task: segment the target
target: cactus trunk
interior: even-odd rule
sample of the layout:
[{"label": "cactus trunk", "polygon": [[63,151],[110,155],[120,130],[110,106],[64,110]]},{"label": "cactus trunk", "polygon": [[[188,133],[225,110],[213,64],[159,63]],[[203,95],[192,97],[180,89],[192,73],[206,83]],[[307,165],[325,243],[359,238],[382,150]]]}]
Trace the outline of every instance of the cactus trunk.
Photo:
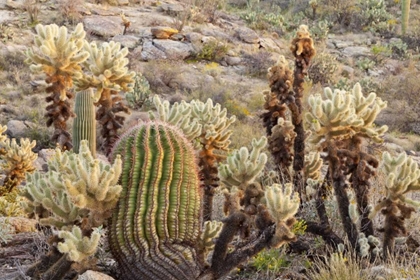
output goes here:
[{"label": "cactus trunk", "polygon": [[75,153],[79,153],[80,143],[83,140],[88,140],[89,144],[89,148],[93,157],[96,157],[96,129],[95,108],[93,100],[93,94],[92,89],[88,89],[80,92],[76,95],[75,104],[75,111],[76,117],[74,121],[73,128],[73,142],[74,146],[73,149]]},{"label": "cactus trunk", "polygon": [[409,20],[409,16],[411,0],[402,0],[401,4],[402,6],[402,34],[404,35],[406,34]]},{"label": "cactus trunk", "polygon": [[120,153],[123,159],[123,172],[121,178],[123,189],[120,199],[112,217],[109,237],[111,251],[120,265],[122,273],[121,279],[196,279],[200,273],[201,269],[196,251],[201,225],[201,192],[199,186],[198,172],[193,149],[188,140],[172,126],[162,123],[148,123],[136,127],[123,136],[116,144],[112,153],[111,158]]}]

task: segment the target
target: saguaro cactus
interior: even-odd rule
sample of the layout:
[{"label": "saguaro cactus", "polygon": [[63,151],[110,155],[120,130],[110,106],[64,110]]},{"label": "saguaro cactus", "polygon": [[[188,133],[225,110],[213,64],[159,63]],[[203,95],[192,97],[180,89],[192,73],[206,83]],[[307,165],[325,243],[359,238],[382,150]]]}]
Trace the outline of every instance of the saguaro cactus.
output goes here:
[{"label": "saguaro cactus", "polygon": [[405,35],[407,31],[409,19],[409,15],[410,9],[411,0],[402,0],[401,2],[402,8],[401,6],[402,12],[402,34]]},{"label": "saguaro cactus", "polygon": [[116,144],[112,153],[111,158],[116,154],[121,154],[124,162],[121,182],[123,189],[119,202],[113,214],[111,222],[109,237],[111,251],[120,265],[122,273],[121,279],[196,279],[201,271],[195,247],[199,239],[201,226],[201,198],[200,183],[193,149],[190,143],[175,127],[162,123],[147,123],[136,127],[123,136]]},{"label": "saguaro cactus", "polygon": [[77,93],[75,101],[75,111],[76,117],[73,124],[73,142],[74,146],[73,149],[75,153],[79,153],[80,144],[81,140],[88,140],[90,150],[93,157],[96,157],[96,128],[95,109],[93,97],[93,89],[89,89]]}]

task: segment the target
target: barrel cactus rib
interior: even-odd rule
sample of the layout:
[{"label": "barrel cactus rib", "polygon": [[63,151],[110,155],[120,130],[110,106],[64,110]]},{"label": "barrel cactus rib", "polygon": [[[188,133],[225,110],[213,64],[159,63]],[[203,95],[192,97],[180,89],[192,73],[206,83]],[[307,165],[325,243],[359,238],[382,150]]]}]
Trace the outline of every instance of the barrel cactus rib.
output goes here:
[{"label": "barrel cactus rib", "polygon": [[151,123],[142,124],[124,135],[116,145],[113,154],[117,152],[124,158],[123,173],[120,181],[124,188],[119,204],[114,213],[110,230],[110,244],[111,250],[122,268],[124,279],[194,279],[198,277],[200,269],[195,248],[200,232],[200,210],[201,204],[198,175],[194,154],[191,144],[182,135],[177,129],[167,124]]}]

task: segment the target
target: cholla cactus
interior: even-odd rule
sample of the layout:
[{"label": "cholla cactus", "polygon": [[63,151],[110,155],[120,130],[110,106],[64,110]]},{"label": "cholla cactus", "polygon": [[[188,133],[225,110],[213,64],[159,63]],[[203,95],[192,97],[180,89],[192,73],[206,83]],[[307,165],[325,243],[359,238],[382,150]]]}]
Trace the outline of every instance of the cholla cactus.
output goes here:
[{"label": "cholla cactus", "polygon": [[7,126],[0,126],[0,158],[3,162],[0,164],[1,170],[5,175],[2,186],[0,186],[0,196],[2,196],[15,190],[15,189],[24,179],[26,174],[35,171],[34,163],[37,158],[37,154],[33,153],[32,150],[37,143],[28,139],[21,139],[19,144],[17,144],[16,139],[9,140],[3,133],[7,130]]},{"label": "cholla cactus", "polygon": [[292,122],[288,121],[281,117],[279,117],[276,125],[271,130],[272,134],[268,137],[268,141],[269,145],[268,148],[274,158],[274,160],[280,171],[280,175],[285,179],[290,179],[290,166],[293,160],[293,148],[295,139],[297,135],[295,131],[294,132],[295,127]]},{"label": "cholla cactus", "polygon": [[305,158],[305,167],[304,171],[305,177],[308,180],[314,180],[316,181],[320,179],[321,175],[321,167],[322,169],[323,161],[321,157],[320,158],[320,153],[316,151],[312,151],[307,154]]},{"label": "cholla cactus", "polygon": [[48,173],[44,175],[38,172],[28,176],[25,188],[25,195],[28,199],[27,207],[28,211],[32,210],[37,207],[41,206],[50,211],[52,216],[45,218],[41,218],[40,223],[48,225],[53,225],[62,229],[67,229],[73,225],[76,221],[80,221],[85,217],[89,222],[85,226],[89,228],[101,225],[110,215],[109,211],[116,205],[121,190],[121,186],[117,184],[121,170],[121,159],[117,158],[112,166],[105,164],[97,159],[93,159],[88,146],[87,141],[82,141],[79,155],[68,152],[62,152],[57,149],[55,155],[48,163],[50,169]]},{"label": "cholla cactus", "polygon": [[271,246],[278,248],[286,242],[292,241],[296,239],[295,235],[291,230],[292,225],[296,222],[294,216],[297,212],[300,204],[299,194],[296,192],[292,194],[293,187],[292,184],[286,184],[284,191],[282,189],[282,185],[274,184],[266,189],[265,193],[265,197],[267,208],[270,214],[274,220],[276,224],[276,232],[274,236],[271,241]]},{"label": "cholla cactus", "polygon": [[65,255],[59,255],[56,249],[46,256],[48,262],[55,263],[50,267],[46,267],[44,261],[36,263],[27,271],[27,276],[35,278],[60,279],[70,270],[72,262],[82,262],[81,266],[89,264],[83,260],[92,256],[96,250],[100,235],[92,228],[100,226],[111,216],[111,210],[116,204],[122,189],[117,183],[122,170],[122,163],[120,157],[116,156],[115,162],[110,165],[93,158],[90,152],[87,141],[82,140],[79,155],[68,151],[63,153],[60,149],[56,149],[56,154],[48,161],[49,171],[45,174],[38,172],[27,176],[27,183],[24,190],[24,195],[27,199],[26,208],[28,212],[36,211],[40,208],[49,211],[49,217],[45,218],[41,216],[40,223],[45,225],[54,226],[61,230],[58,236],[64,239],[64,243],[59,243],[58,250]]},{"label": "cholla cactus", "polygon": [[199,242],[199,250],[203,252],[204,254],[204,259],[206,259],[210,251],[214,249],[214,244],[215,246],[214,240],[220,233],[222,229],[223,225],[223,223],[218,221],[206,221],[204,224],[204,228],[201,234]]},{"label": "cholla cactus", "polygon": [[158,119],[178,127],[182,130],[184,134],[187,139],[193,142],[201,135],[202,131],[202,124],[199,123],[197,119],[192,119],[191,113],[192,109],[189,103],[183,101],[180,103],[176,102],[171,106],[168,100],[162,101],[156,94],[153,99],[154,104],[157,110],[157,116],[154,112],[149,112],[151,120]]},{"label": "cholla cactus", "polygon": [[131,91],[133,86],[135,73],[128,70],[127,65],[129,61],[126,57],[128,53],[128,49],[126,48],[121,49],[121,44],[113,41],[106,43],[102,43],[99,47],[96,42],[89,43],[85,40],[84,43],[83,50],[89,54],[88,59],[83,64],[86,68],[90,72],[79,78],[76,82],[77,88],[84,89],[90,87],[96,88],[96,100],[99,100],[104,97],[102,92],[106,89],[116,91],[124,90],[125,91]]},{"label": "cholla cactus", "polygon": [[264,168],[267,161],[267,157],[265,153],[261,153],[267,143],[267,137],[263,137],[259,140],[253,139],[252,144],[253,148],[251,154],[246,147],[243,147],[238,150],[236,150],[227,157],[227,164],[222,164],[218,166],[220,180],[229,188],[235,186],[244,191],[250,184],[254,182]]},{"label": "cholla cactus", "polygon": [[420,170],[416,162],[413,161],[411,157],[407,157],[406,152],[400,153],[397,157],[393,157],[387,152],[383,152],[383,158],[382,169],[386,176],[385,185],[386,191],[386,195],[374,208],[368,217],[373,218],[380,209],[383,215],[385,215],[385,220],[383,246],[384,257],[387,258],[388,254],[392,253],[394,248],[395,240],[400,234],[408,234],[404,224],[404,220],[410,218],[411,214],[415,209],[409,205],[416,207],[420,207],[420,202],[409,199],[405,195],[410,192],[420,190]]},{"label": "cholla cactus", "polygon": [[420,190],[420,170],[417,163],[412,158],[407,156],[405,152],[400,153],[397,157],[392,157],[388,152],[384,152],[383,155],[382,169],[386,177],[385,183],[386,193],[385,197],[373,210],[370,214],[370,217],[374,217],[379,210],[391,203],[405,203],[410,204],[416,207],[420,207],[420,202],[409,199],[405,195],[410,192]]},{"label": "cholla cactus", "polygon": [[36,52],[31,47],[26,54],[28,58],[26,62],[31,64],[30,69],[35,72],[44,72],[48,77],[47,82],[58,82],[52,78],[63,77],[63,82],[65,87],[60,90],[59,95],[59,99],[63,101],[67,99],[66,93],[65,89],[72,86],[72,78],[82,78],[81,63],[88,58],[89,54],[82,50],[85,34],[82,24],[78,24],[73,32],[69,36],[67,28],[63,26],[59,27],[54,24],[46,26],[39,24],[36,27],[37,34],[34,41],[36,46],[42,53]]},{"label": "cholla cactus", "polygon": [[377,142],[381,142],[381,136],[387,131],[387,126],[375,127],[373,123],[380,111],[385,108],[387,104],[377,97],[375,93],[370,93],[368,97],[364,97],[359,83],[357,83],[351,92],[342,91],[337,89],[333,91],[329,88],[324,89],[324,99],[319,94],[311,96],[308,98],[309,110],[305,115],[306,120],[311,126],[312,133],[310,141],[315,144],[319,144],[326,140],[339,139],[348,139],[357,134],[370,138]]},{"label": "cholla cactus", "polygon": [[72,149],[71,136],[67,131],[67,127],[66,123],[69,118],[74,116],[71,107],[69,99],[73,99],[73,94],[68,89],[72,87],[73,80],[82,78],[81,63],[88,58],[89,53],[82,50],[84,41],[85,33],[82,24],[78,24],[73,32],[69,35],[67,28],[63,26],[59,27],[55,24],[44,26],[40,24],[36,26],[35,46],[41,51],[38,52],[33,49],[28,49],[26,62],[31,64],[30,69],[35,72],[43,72],[47,75],[46,82],[51,85],[47,88],[47,92],[51,94],[47,98],[47,102],[53,102],[47,108],[47,126],[54,125],[55,131],[51,141],[58,143],[63,148],[68,149]]},{"label": "cholla cactus", "polygon": [[90,257],[94,255],[97,249],[101,235],[98,230],[94,230],[94,231],[90,237],[84,236],[81,229],[77,226],[73,226],[72,231],[60,231],[58,235],[65,241],[58,243],[57,248],[61,253],[66,254],[69,261],[75,262],[79,263]]}]

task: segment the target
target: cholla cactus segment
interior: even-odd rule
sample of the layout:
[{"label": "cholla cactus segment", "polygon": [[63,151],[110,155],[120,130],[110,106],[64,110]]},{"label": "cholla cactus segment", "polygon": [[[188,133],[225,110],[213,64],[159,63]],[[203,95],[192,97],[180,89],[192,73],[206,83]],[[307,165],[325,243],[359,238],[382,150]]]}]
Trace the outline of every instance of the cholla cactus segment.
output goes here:
[{"label": "cholla cactus segment", "polygon": [[420,170],[417,163],[410,157],[408,157],[404,151],[395,157],[393,157],[387,152],[383,152],[383,160],[381,168],[386,176],[385,184],[386,190],[386,198],[394,202],[406,202],[415,206],[420,206],[420,203],[411,200],[405,197],[404,195],[412,191],[416,191],[420,190]]},{"label": "cholla cactus segment", "polygon": [[310,125],[313,133],[310,139],[313,144],[318,144],[327,139],[347,139],[357,134],[367,137],[377,142],[383,141],[380,137],[386,132],[388,126],[383,126],[378,128],[374,126],[373,122],[380,111],[386,107],[386,103],[377,97],[375,93],[370,93],[366,99],[361,91],[360,84],[356,84],[351,92],[348,92],[336,89],[334,91],[329,88],[325,88],[324,93],[324,98],[318,94],[308,97],[309,111],[305,115],[305,119]]},{"label": "cholla cactus segment", "polygon": [[[0,196],[6,192],[10,192],[22,182],[25,178],[26,174],[35,171],[34,163],[38,156],[34,153],[32,151],[36,144],[36,141],[30,141],[29,139],[23,138],[20,140],[20,144],[17,143],[15,139],[10,140],[0,134],[0,159],[4,160],[0,165],[1,168],[6,177],[4,181],[4,185],[0,189]],[[0,126],[0,133],[2,129],[4,132],[6,127],[5,126],[3,130]]]},{"label": "cholla cactus segment", "polygon": [[316,152],[309,152],[305,157],[305,165],[304,170],[305,178],[307,179],[318,180],[321,176],[321,169],[323,165],[323,161],[321,157],[319,152],[315,151]]},{"label": "cholla cactus segment", "polygon": [[82,140],[79,154],[73,154],[65,153],[64,156],[69,157],[70,166],[72,167],[72,172],[68,174],[63,178],[66,189],[72,200],[78,207],[89,209],[93,211],[102,213],[112,209],[117,203],[122,187],[117,184],[122,170],[122,163],[121,158],[117,156],[112,166],[105,164],[98,159],[93,159],[88,146],[88,141]]},{"label": "cholla cactus segment", "polygon": [[128,70],[127,65],[129,61],[126,57],[128,53],[128,49],[126,48],[121,49],[121,44],[113,41],[103,43],[99,46],[94,42],[89,44],[86,40],[83,47],[85,52],[89,54],[88,59],[84,62],[84,66],[91,72],[77,80],[76,84],[79,89],[85,89],[89,87],[96,87],[96,100],[99,100],[104,89],[109,89],[117,91],[123,90],[126,91],[131,91],[134,83],[135,72]]},{"label": "cholla cactus segment", "polygon": [[157,110],[157,114],[150,112],[149,113],[151,120],[158,119],[178,127],[181,129],[188,140],[192,141],[200,136],[202,132],[202,124],[199,123],[197,119],[193,119],[191,115],[191,111],[192,109],[190,104],[183,101],[180,103],[177,102],[172,105],[171,106],[168,100],[162,101],[156,94],[153,98],[153,102]]},{"label": "cholla cactus segment", "polygon": [[3,134],[6,132],[7,128],[7,126],[4,126],[0,125],[0,147],[1,149],[4,144],[5,146],[5,141],[7,138],[7,136]]},{"label": "cholla cactus segment", "polygon": [[97,159],[93,158],[90,152],[87,141],[82,140],[79,155],[68,151],[62,153],[58,148],[55,154],[48,163],[50,169],[48,173],[44,175],[37,172],[32,176],[27,177],[28,182],[25,188],[25,196],[30,199],[29,206],[29,210],[34,207],[41,205],[54,214],[49,218],[41,219],[41,223],[54,225],[60,228],[71,225],[82,217],[86,217],[88,212],[92,214],[88,217],[96,220],[92,224],[100,224],[108,217],[103,213],[106,213],[116,205],[122,188],[117,183],[122,170],[122,161],[118,155],[113,165],[109,165]]},{"label": "cholla cactus segment", "polygon": [[283,192],[282,185],[274,184],[267,188],[265,192],[265,199],[268,211],[272,217],[276,224],[276,230],[275,234],[270,242],[270,246],[278,248],[286,242],[292,241],[296,238],[294,234],[291,229],[295,221],[294,216],[297,212],[300,204],[299,194],[296,192],[292,195],[292,184],[286,184]]},{"label": "cholla cactus segment", "polygon": [[71,199],[66,192],[65,186],[59,173],[50,170],[47,174],[42,174],[38,172],[33,173],[26,176],[27,183],[23,194],[28,200],[24,205],[25,210],[29,213],[33,212],[37,207],[41,206],[53,214],[49,218],[40,218],[40,223],[43,225],[47,225],[54,226],[61,229],[65,229],[72,226],[76,221],[81,221],[82,216],[86,215],[86,211],[84,211],[72,203]]},{"label": "cholla cactus segment", "polygon": [[69,261],[77,262],[81,262],[86,259],[92,256],[96,253],[99,242],[101,235],[97,229],[93,231],[90,238],[86,236],[83,236],[82,231],[79,226],[73,226],[72,231],[59,231],[59,237],[64,239],[64,242],[58,243],[57,248],[61,253],[66,254]]},{"label": "cholla cactus segment", "polygon": [[293,186],[289,183],[285,185],[285,189],[283,190],[281,185],[278,184],[274,184],[266,189],[265,193],[265,197],[267,205],[267,209],[269,210],[270,214],[277,223],[286,221],[294,216],[297,212],[299,207],[300,201],[298,193],[296,192],[292,194]]},{"label": "cholla cactus segment", "polygon": [[368,240],[365,235],[364,233],[360,233],[358,237],[359,250],[358,252],[361,257],[365,257],[369,255],[370,246]]},{"label": "cholla cactus segment", "polygon": [[217,237],[220,233],[222,229],[223,225],[223,223],[218,221],[206,221],[204,224],[204,228],[202,233],[201,233],[199,246],[204,252],[208,252],[214,248],[214,243],[213,239]]},{"label": "cholla cactus segment", "polygon": [[202,138],[201,143],[205,149],[209,149],[214,148],[220,150],[227,150],[230,143],[229,138],[232,132],[229,128],[232,123],[236,121],[236,117],[234,116],[227,118],[227,112],[226,108],[222,109],[220,104],[213,105],[213,100],[209,99],[204,103],[198,100],[194,100],[190,102],[192,109],[191,115],[193,119],[197,119],[200,124],[202,124]]},{"label": "cholla cactus segment", "polygon": [[[36,53],[32,48],[28,49],[26,62],[31,64],[30,69],[35,72],[44,72],[49,76],[59,75],[77,78],[82,77],[81,67],[81,63],[88,59],[89,53],[82,50],[84,42],[85,34],[86,34],[81,23],[79,23],[71,34],[68,34],[67,28],[63,26],[59,27],[55,24],[45,26],[40,24],[36,26],[35,46],[41,51]],[[66,92],[62,90],[60,98],[62,100],[66,100]],[[71,83],[66,86],[71,87]]]},{"label": "cholla cactus segment", "polygon": [[219,165],[219,175],[222,182],[229,188],[235,186],[243,190],[250,184],[260,175],[267,161],[267,155],[261,151],[267,144],[267,138],[263,136],[260,140],[253,139],[252,144],[253,148],[250,153],[246,147],[243,147],[229,155],[227,159],[227,163]]}]

